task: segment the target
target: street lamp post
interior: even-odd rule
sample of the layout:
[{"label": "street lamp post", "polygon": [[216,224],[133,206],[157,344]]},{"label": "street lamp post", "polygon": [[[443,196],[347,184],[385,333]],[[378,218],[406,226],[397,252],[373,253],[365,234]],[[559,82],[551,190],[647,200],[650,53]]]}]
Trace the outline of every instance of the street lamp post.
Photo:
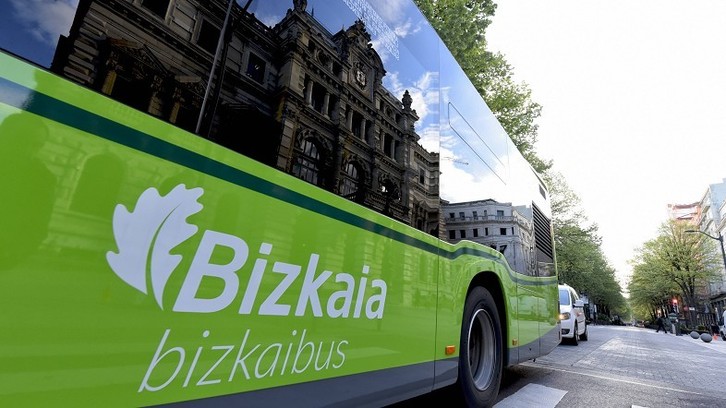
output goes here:
[{"label": "street lamp post", "polygon": [[726,270],[726,252],[724,249],[723,240],[723,235],[719,232],[717,237],[715,237],[702,231],[698,230],[687,230],[684,232],[689,233],[699,233],[704,235],[712,239],[719,241],[719,246],[721,250],[724,267]]}]

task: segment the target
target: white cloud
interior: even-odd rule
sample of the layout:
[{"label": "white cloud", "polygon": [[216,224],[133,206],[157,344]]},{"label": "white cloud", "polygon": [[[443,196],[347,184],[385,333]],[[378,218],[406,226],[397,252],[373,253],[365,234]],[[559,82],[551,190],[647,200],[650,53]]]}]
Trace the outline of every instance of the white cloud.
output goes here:
[{"label": "white cloud", "polygon": [[425,149],[430,152],[435,152],[439,151],[439,144],[440,126],[437,124],[431,124],[417,131],[417,133],[420,137],[419,144]]},{"label": "white cloud", "polygon": [[[407,11],[409,11],[411,6],[410,2],[399,0],[370,0],[370,2],[383,22],[388,26],[387,29],[395,35],[396,39],[402,39],[415,34],[419,32],[425,21],[418,19],[416,25],[412,22],[411,17],[407,15]],[[385,47],[401,46],[399,41],[392,45],[390,38],[376,38],[377,36],[373,35],[372,43],[374,47],[379,53],[384,63],[388,61],[391,52]],[[368,31],[375,35],[371,30]]]},{"label": "white cloud", "polygon": [[406,7],[409,3],[408,1],[396,0],[369,0],[369,2],[384,21],[388,23],[396,23],[402,20],[402,18],[405,14]]},{"label": "white cloud", "polygon": [[78,4],[78,0],[11,0],[15,15],[33,37],[51,46],[55,46],[60,35],[67,35],[75,14],[76,9]]},{"label": "white cloud", "polygon": [[423,128],[429,126],[427,120],[430,113],[436,109],[439,101],[438,89],[436,89],[436,73],[430,72],[425,72],[417,79],[413,83],[405,84],[401,81],[397,72],[391,72],[386,75],[385,80],[385,87],[394,94],[400,100],[407,89],[412,99],[412,108],[419,115],[419,120],[416,125],[418,131]]}]

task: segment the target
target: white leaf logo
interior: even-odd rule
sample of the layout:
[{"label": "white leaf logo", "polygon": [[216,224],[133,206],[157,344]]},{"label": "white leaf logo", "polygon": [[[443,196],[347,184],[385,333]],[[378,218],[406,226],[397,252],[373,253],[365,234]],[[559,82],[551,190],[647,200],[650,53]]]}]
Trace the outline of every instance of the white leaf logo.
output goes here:
[{"label": "white leaf logo", "polygon": [[143,293],[147,294],[147,277],[150,273],[152,290],[158,305],[163,309],[162,301],[164,288],[171,274],[181,261],[182,256],[169,254],[171,250],[194,235],[199,227],[185,222],[188,217],[200,211],[204,207],[197,201],[203,193],[203,188],[186,189],[185,185],[179,184],[167,196],[161,196],[157,190],[153,187],[144,191],[139,198],[133,211],[128,211],[124,205],[118,204],[114,210],[113,226],[114,236],[119,252],[107,251],[106,258],[111,268],[122,280]]}]

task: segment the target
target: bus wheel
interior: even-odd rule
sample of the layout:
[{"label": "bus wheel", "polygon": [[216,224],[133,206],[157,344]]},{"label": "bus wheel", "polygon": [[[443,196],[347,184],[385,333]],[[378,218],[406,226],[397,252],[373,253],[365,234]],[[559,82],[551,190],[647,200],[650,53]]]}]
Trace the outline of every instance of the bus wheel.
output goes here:
[{"label": "bus wheel", "polygon": [[499,316],[495,302],[489,291],[482,287],[474,287],[466,299],[464,318],[462,326],[459,361],[458,384],[464,404],[469,407],[487,407],[493,405],[497,397],[502,376],[503,358],[503,350],[502,333]]}]

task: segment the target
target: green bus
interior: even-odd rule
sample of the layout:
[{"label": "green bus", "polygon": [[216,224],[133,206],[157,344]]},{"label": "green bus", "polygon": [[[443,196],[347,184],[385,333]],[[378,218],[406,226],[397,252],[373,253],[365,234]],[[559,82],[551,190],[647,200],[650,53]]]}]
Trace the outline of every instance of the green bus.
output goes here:
[{"label": "green bus", "polygon": [[341,0],[310,3],[303,0],[63,0],[3,2],[0,24],[0,242],[0,405],[5,406],[320,406],[385,406],[442,388],[465,407],[495,404],[504,368],[549,353],[561,340],[549,194],[541,179],[526,162],[413,1]]}]

